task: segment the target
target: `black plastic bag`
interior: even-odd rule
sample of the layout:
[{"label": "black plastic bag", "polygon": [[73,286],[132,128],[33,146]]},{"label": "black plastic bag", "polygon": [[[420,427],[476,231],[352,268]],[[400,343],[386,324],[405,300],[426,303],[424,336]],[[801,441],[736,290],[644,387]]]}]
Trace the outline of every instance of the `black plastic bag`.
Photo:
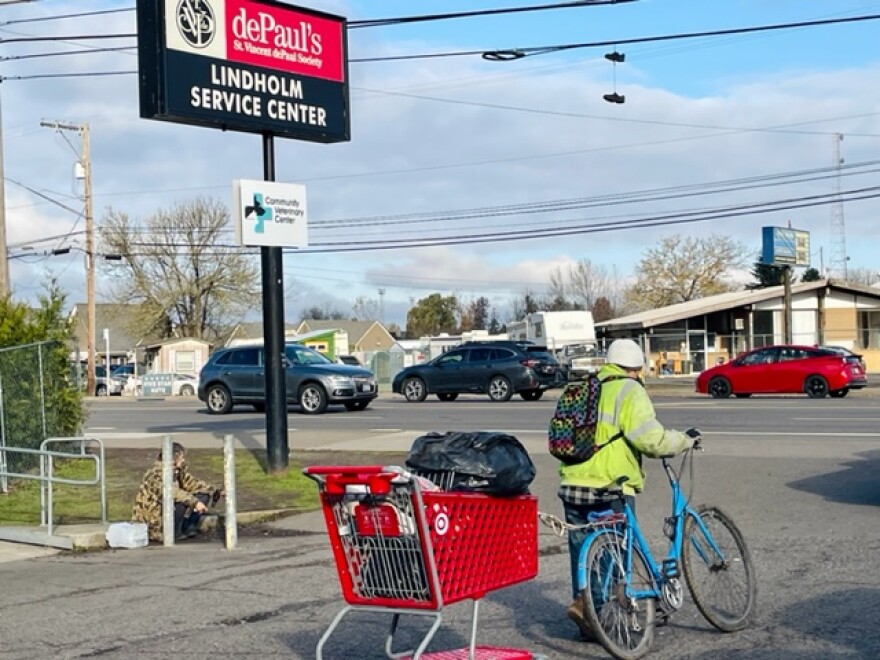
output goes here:
[{"label": "black plastic bag", "polygon": [[[451,432],[443,433],[433,432],[415,439],[406,461],[407,468],[437,481],[446,490],[479,492],[497,495],[518,495],[528,493],[528,487],[536,475],[536,470],[526,450],[517,438],[511,435],[495,431]],[[447,474],[451,479],[436,479]]]}]

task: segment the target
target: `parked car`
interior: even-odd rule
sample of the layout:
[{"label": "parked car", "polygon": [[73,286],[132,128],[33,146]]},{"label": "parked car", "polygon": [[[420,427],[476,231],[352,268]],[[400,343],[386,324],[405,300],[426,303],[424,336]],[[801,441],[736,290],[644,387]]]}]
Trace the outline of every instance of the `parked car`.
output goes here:
[{"label": "parked car", "polygon": [[540,399],[548,388],[561,386],[565,381],[565,376],[554,357],[543,347],[526,342],[504,341],[467,342],[426,363],[410,366],[397,373],[392,383],[393,392],[401,394],[410,402],[423,402],[428,394],[436,394],[441,401],[453,401],[462,393],[485,393],[494,401],[508,401],[516,392],[525,400],[534,401]]},{"label": "parked car", "polygon": [[822,398],[829,395],[838,398],[845,396],[850,390],[864,388],[868,382],[862,366],[835,352],[813,346],[779,345],[764,347],[742,354],[730,362],[710,368],[700,373],[696,380],[696,391],[717,398],[724,398],[734,395],[741,398],[760,393],[805,393],[812,398]]},{"label": "parked car", "polygon": [[[374,374],[365,368],[339,364],[331,361],[317,351],[303,345],[291,343],[285,346],[285,372],[288,403],[299,404],[301,411],[307,414],[322,414],[329,404],[341,404],[351,411],[365,410],[378,395],[377,383]],[[199,399],[205,402],[210,414],[225,414],[230,412],[235,404],[249,404],[259,411],[265,410],[265,367],[263,347],[248,345],[215,350],[201,371],[197,390]]]},{"label": "parked car", "polygon": [[172,377],[172,394],[180,396],[192,396],[197,393],[199,385],[199,376],[181,373],[174,373]]},{"label": "parked car", "polygon": [[849,349],[838,346],[824,345],[826,346],[819,346],[820,349],[827,350],[843,356],[849,361],[859,365],[866,374],[866,365],[861,355],[855,353]]},{"label": "parked car", "polygon": [[598,373],[599,369],[606,363],[605,352],[600,352],[596,346],[591,344],[573,344],[564,346],[557,356],[560,365],[565,369],[568,380],[579,380]]},{"label": "parked car", "polygon": [[105,365],[96,365],[95,370],[95,396],[100,396],[120,395],[124,385],[124,381],[119,378],[115,378],[112,374],[108,379]]},{"label": "parked car", "polygon": [[337,362],[353,366],[363,366],[362,364],[358,359],[358,358],[352,355],[338,355],[337,358]]}]

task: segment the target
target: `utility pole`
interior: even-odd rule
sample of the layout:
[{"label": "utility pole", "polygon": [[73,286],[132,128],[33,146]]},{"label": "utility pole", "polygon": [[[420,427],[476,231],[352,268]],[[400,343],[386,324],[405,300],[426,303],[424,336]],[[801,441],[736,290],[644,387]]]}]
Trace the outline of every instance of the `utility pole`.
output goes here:
[{"label": "utility pole", "polygon": [[[3,159],[3,141],[2,112],[0,112],[0,298],[4,298],[9,295],[11,288],[8,260],[6,229],[6,217],[5,210],[6,204]],[[0,83],[2,83],[2,78],[0,78]]]},{"label": "utility pole", "polygon": [[380,316],[380,321],[384,326],[385,320],[385,315],[384,296],[386,291],[385,288],[379,288],[378,291],[380,299],[380,308],[379,312]]},{"label": "utility pole", "polygon": [[[57,131],[72,131],[80,134],[82,143],[78,161],[82,169],[82,177],[84,181],[84,210],[86,229],[85,265],[87,309],[87,372],[86,376],[87,388],[86,392],[90,395],[95,394],[96,347],[95,272],[94,230],[90,151],[90,136],[88,124],[79,125],[67,124],[59,122],[41,122],[41,126],[52,128]],[[106,368],[106,378],[109,378],[110,364]]]}]

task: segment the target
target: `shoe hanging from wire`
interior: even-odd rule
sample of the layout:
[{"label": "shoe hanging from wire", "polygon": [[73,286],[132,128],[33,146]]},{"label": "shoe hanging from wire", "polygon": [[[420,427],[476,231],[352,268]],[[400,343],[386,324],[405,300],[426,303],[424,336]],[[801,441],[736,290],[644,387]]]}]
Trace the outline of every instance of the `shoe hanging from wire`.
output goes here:
[{"label": "shoe hanging from wire", "polygon": [[625,54],[618,52],[616,49],[610,53],[606,53],[604,57],[612,63],[613,87],[612,93],[603,95],[603,99],[610,103],[621,104],[625,103],[625,96],[617,93],[616,86],[616,64],[625,62]]}]

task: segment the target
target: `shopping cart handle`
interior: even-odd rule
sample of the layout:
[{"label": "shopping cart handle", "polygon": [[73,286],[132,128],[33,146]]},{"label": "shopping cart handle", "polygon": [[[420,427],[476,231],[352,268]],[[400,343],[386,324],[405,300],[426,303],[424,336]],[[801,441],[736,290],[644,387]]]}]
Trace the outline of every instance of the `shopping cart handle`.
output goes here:
[{"label": "shopping cart handle", "polygon": [[317,466],[309,466],[303,469],[304,474],[309,475],[325,475],[336,474],[340,475],[353,474],[377,474],[391,472],[399,472],[401,468],[372,465],[373,466],[330,466],[321,465]]}]

